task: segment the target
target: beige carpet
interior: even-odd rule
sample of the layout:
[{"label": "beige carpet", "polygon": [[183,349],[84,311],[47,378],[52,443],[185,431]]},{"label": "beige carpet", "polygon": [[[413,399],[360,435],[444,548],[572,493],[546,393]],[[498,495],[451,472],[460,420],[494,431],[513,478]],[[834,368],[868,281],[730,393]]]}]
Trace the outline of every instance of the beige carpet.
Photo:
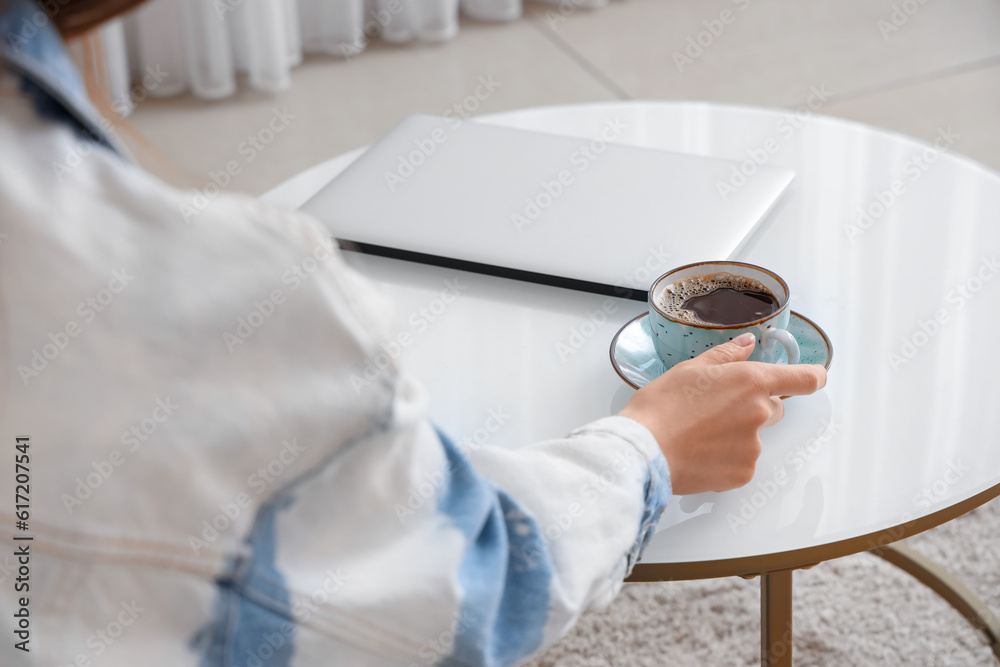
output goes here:
[{"label": "beige carpet", "polygon": [[[880,665],[901,666],[999,666],[999,662],[963,618],[933,592],[893,566],[867,553],[828,562],[794,574],[794,657],[796,667]],[[567,637],[525,665],[532,667],[643,667],[759,665],[759,582],[733,578],[718,580],[627,585],[608,610],[585,617]],[[911,547],[945,565],[984,601],[994,614],[1000,615],[1000,499],[946,524],[905,541]]]}]

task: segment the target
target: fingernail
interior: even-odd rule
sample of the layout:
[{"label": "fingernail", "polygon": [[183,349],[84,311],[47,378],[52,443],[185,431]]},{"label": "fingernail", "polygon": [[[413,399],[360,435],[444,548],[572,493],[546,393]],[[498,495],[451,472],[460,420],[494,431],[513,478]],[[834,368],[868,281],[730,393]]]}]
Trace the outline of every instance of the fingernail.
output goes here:
[{"label": "fingernail", "polygon": [[753,345],[755,341],[755,334],[748,332],[740,335],[733,339],[732,342],[738,346],[743,347],[747,347]]}]

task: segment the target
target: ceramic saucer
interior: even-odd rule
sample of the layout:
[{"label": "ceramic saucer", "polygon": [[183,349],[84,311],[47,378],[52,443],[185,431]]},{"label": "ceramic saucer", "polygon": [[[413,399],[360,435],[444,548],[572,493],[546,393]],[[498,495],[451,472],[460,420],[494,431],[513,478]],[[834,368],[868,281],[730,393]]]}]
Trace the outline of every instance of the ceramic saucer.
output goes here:
[{"label": "ceramic saucer", "polygon": [[[610,352],[611,363],[618,375],[628,384],[637,390],[666,371],[667,367],[657,355],[654,348],[648,322],[648,313],[644,313],[630,321],[618,331],[611,343]],[[800,363],[821,364],[829,369],[833,353],[832,346],[825,332],[808,318],[792,311],[788,327],[788,331],[795,337],[800,349]],[[784,351],[781,351],[781,359],[776,363],[786,363]]]}]

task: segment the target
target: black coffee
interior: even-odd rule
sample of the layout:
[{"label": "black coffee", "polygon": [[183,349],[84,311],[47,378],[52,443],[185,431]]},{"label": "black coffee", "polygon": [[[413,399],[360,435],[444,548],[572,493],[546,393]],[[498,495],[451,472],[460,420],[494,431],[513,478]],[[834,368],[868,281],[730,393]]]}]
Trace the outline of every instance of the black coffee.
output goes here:
[{"label": "black coffee", "polygon": [[689,323],[727,326],[755,321],[774,313],[779,309],[778,300],[763,283],[756,279],[724,272],[696,275],[674,281],[656,292],[654,300],[661,309],[675,319]]},{"label": "black coffee", "polygon": [[778,303],[770,293],[748,290],[741,290],[723,287],[706,294],[692,297],[683,302],[682,309],[695,313],[702,322],[713,324],[732,325],[755,321],[767,317],[778,310]]}]

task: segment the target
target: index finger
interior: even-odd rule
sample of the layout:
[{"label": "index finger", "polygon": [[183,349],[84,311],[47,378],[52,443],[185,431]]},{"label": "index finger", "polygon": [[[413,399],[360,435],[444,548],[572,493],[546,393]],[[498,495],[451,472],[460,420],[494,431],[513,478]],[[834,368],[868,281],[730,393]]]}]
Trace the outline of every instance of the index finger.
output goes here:
[{"label": "index finger", "polygon": [[827,378],[827,373],[824,366],[817,364],[803,364],[787,365],[765,364],[766,368],[762,369],[764,382],[771,396],[779,396],[806,395],[811,394],[825,386]]}]

